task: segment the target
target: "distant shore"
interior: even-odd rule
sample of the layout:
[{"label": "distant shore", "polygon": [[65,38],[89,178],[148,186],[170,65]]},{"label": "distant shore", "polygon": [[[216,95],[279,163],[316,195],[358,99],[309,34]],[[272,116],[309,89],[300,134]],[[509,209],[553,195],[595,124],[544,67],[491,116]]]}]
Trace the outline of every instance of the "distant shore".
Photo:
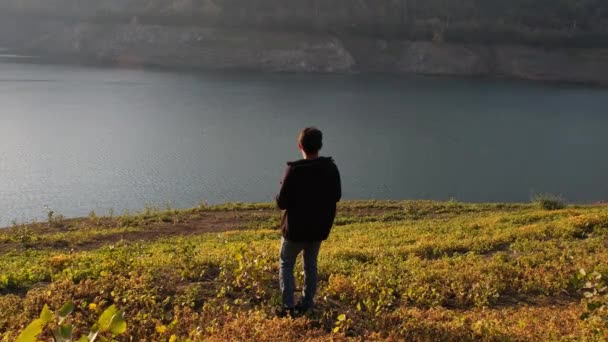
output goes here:
[{"label": "distant shore", "polygon": [[[229,70],[247,70],[272,72],[323,73],[388,73],[395,74],[501,78],[557,82],[565,82],[608,86],[608,48],[552,48],[517,45],[498,45],[441,43],[331,34],[199,27],[183,27],[131,24],[110,25],[97,23],[48,21],[35,24],[16,36],[0,33],[0,46],[6,46],[0,53],[15,55],[40,56],[48,62],[76,63],[134,67],[193,68]],[[0,23],[0,32],[9,32],[6,23]]]}]

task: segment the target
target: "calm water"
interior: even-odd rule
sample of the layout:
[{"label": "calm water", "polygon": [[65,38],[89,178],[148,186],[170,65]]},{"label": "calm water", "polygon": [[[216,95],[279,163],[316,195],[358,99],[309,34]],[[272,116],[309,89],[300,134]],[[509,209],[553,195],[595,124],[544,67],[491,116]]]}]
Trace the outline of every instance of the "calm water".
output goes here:
[{"label": "calm water", "polygon": [[100,214],[142,209],[146,205],[189,207],[204,201],[215,203],[230,201],[270,201],[278,186],[286,160],[299,158],[295,143],[296,132],[305,125],[318,125],[326,134],[324,154],[334,156],[342,172],[346,199],[455,199],[463,201],[528,201],[532,192],[560,193],[573,202],[608,200],[608,133],[608,89],[536,84],[526,82],[393,77],[387,76],[340,76],[199,72],[187,73],[0,63],[0,224],[45,217],[45,204],[66,216],[86,215],[91,209]]}]

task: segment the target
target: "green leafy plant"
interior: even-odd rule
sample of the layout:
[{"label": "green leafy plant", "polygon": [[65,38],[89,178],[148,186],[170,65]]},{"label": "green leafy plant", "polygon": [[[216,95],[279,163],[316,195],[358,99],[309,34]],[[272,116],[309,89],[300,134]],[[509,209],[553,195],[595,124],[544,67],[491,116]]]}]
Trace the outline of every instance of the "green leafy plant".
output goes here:
[{"label": "green leafy plant", "polygon": [[273,257],[265,252],[257,253],[248,249],[244,246],[240,246],[236,252],[223,261],[220,267],[220,278],[226,285],[221,288],[219,294],[223,295],[233,291],[245,294],[249,301],[258,302],[269,299],[271,295],[270,290],[273,277],[276,271],[272,266],[274,262]]},{"label": "green leafy plant", "polygon": [[588,274],[583,268],[579,272],[579,278],[584,282],[584,286],[582,289],[583,299],[583,303],[585,307],[585,311],[581,316],[581,320],[593,321],[598,325],[608,329],[608,287],[600,272],[593,272]]},{"label": "green leafy plant", "polygon": [[332,331],[334,333],[338,333],[340,332],[347,333],[352,323],[352,320],[345,315],[347,314],[339,314],[337,318],[335,324],[334,322],[334,327]]},{"label": "green leafy plant", "polygon": [[50,310],[46,304],[42,310],[38,319],[36,319],[29,324],[22,332],[17,339],[17,342],[25,342],[36,341],[37,336],[41,333],[46,325],[53,320],[53,314]]},{"label": "green leafy plant", "polygon": [[[72,341],[73,335],[73,326],[65,322],[68,317],[74,310],[74,306],[70,301],[61,307],[55,315],[49,308],[47,304],[44,305],[39,318],[31,322],[21,333],[17,338],[17,342],[33,342],[37,341],[37,337],[43,332],[56,317],[57,321],[57,326],[52,332],[54,342],[67,342]],[[105,310],[100,316],[96,324],[94,324],[88,335],[83,335],[77,340],[80,342],[94,342],[98,337],[102,341],[109,341],[108,336],[113,337],[125,333],[127,326],[124,316],[124,311],[120,311],[113,305]]]}]

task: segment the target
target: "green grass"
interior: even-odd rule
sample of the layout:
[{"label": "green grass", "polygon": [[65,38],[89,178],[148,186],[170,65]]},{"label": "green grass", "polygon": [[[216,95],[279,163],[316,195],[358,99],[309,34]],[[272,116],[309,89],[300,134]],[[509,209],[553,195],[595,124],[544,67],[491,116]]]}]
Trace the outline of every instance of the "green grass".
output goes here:
[{"label": "green grass", "polygon": [[608,275],[606,241],[608,230],[608,206],[581,206],[549,211],[527,204],[467,204],[455,202],[408,201],[369,201],[341,203],[336,224],[329,240],[323,244],[319,261],[320,283],[316,310],[309,316],[293,320],[275,318],[272,310],[280,301],[278,283],[279,213],[269,204],[235,204],[179,210],[148,209],[141,213],[112,218],[91,216],[84,219],[66,220],[57,227],[42,223],[0,230],[0,330],[4,341],[10,341],[48,304],[54,311],[72,299],[77,309],[72,318],[76,331],[86,331],[103,309],[113,304],[124,310],[128,325],[127,338],[162,341],[170,338],[212,341],[241,340],[456,340],[602,340],[608,337],[604,326],[578,319],[585,309],[581,301],[579,269]]}]

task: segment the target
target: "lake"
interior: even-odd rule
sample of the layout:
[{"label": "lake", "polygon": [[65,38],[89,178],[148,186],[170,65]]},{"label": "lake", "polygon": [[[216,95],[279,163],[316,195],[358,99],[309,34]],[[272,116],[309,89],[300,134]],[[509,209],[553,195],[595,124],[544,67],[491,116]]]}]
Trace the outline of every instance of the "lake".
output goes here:
[{"label": "lake", "polygon": [[561,194],[572,203],[608,200],[608,133],[608,89],[571,85],[551,85],[518,81],[365,75],[266,74],[262,73],[138,70],[30,64],[12,60],[0,63],[0,225],[45,218],[45,205],[66,216],[83,216],[93,209],[99,215],[154,206],[190,207],[202,202],[215,203],[234,201],[272,201],[287,161],[299,158],[295,137],[302,127],[315,124],[326,134],[323,154],[333,156],[341,170],[345,199],[426,199],[470,201],[528,202],[533,193],[546,192]]}]

